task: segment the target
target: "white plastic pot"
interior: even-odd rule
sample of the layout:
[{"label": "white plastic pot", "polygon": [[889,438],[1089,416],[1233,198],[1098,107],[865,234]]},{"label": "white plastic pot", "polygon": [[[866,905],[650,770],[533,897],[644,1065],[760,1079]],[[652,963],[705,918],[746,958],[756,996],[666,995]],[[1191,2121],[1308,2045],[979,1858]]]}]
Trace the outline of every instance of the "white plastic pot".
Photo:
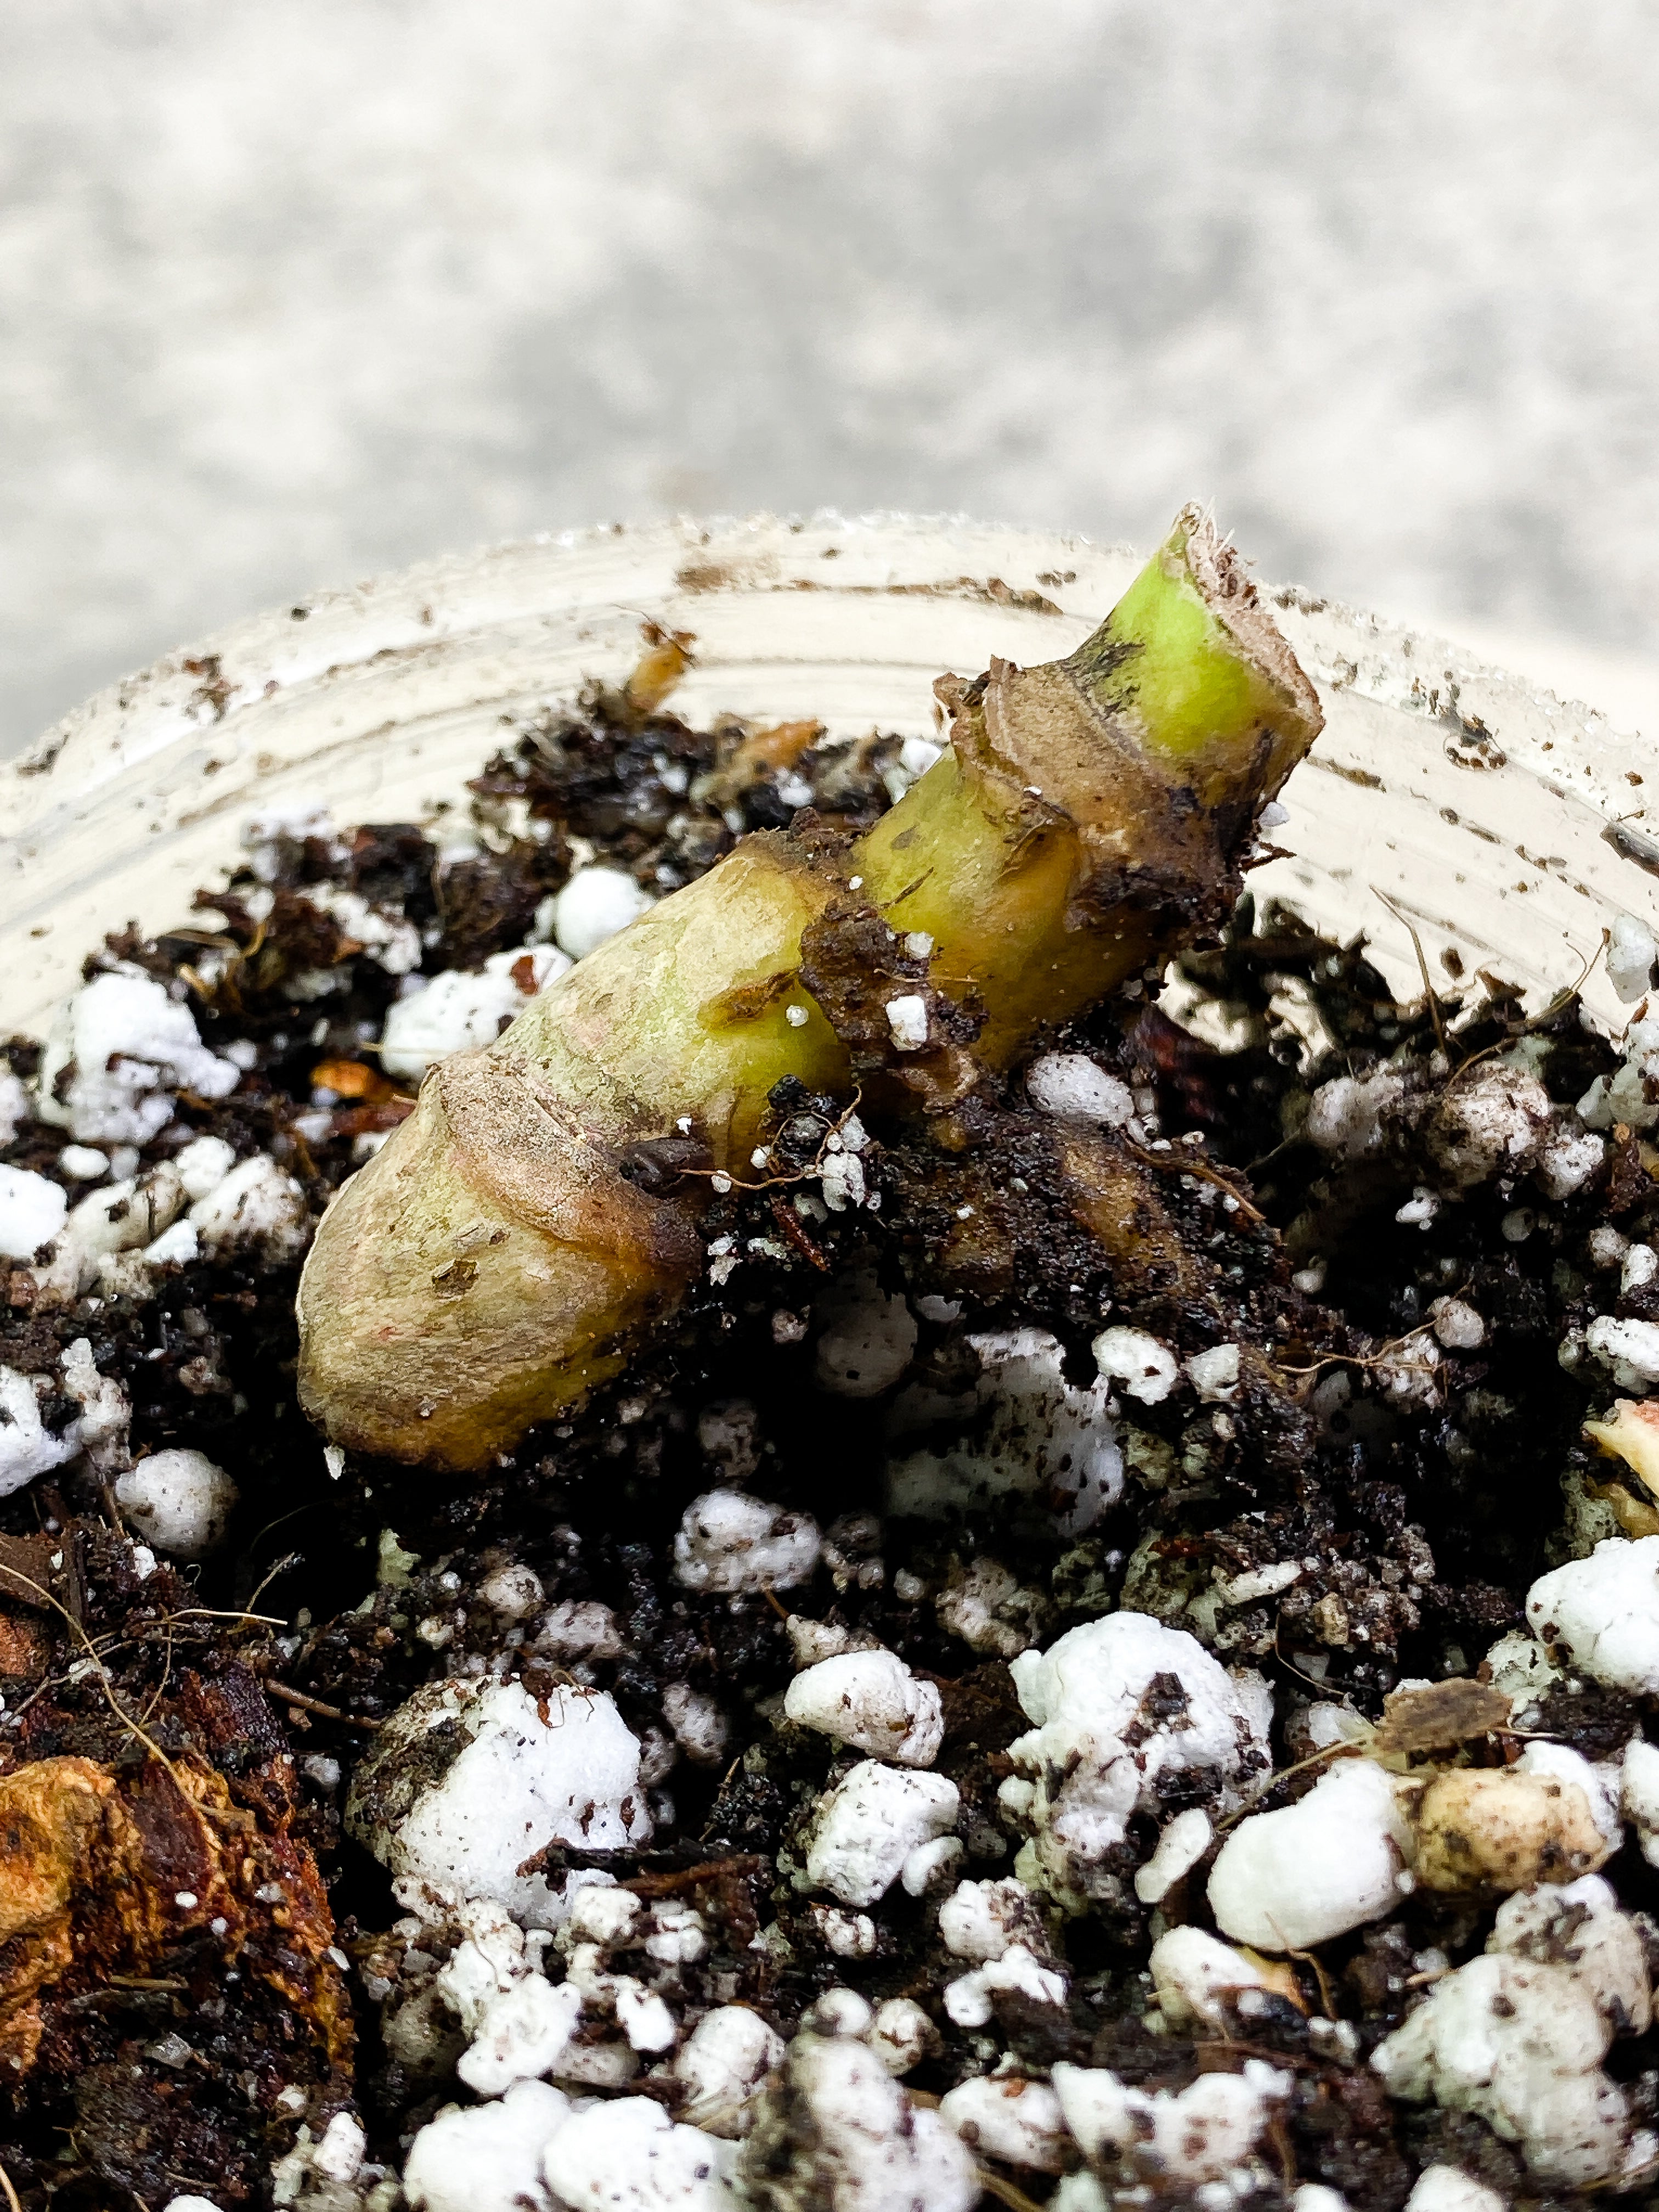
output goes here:
[{"label": "white plastic pot", "polygon": [[[100,693],[0,773],[0,1033],[40,1034],[91,947],[130,920],[149,932],[186,920],[192,891],[218,881],[248,814],[316,798],[342,823],[423,817],[456,805],[509,719],[574,694],[586,677],[622,675],[636,655],[643,617],[697,634],[697,666],[675,702],[694,718],[726,708],[755,717],[819,716],[836,732],[933,731],[932,680],[944,669],[974,674],[994,655],[1032,664],[1066,652],[1110,607],[1138,564],[1128,550],[952,520],[818,518],[801,525],[769,519],[574,533],[434,563],[248,621]],[[1327,730],[1284,795],[1291,819],[1272,836],[1288,853],[1252,878],[1340,935],[1364,931],[1394,981],[1409,986],[1417,972],[1409,933],[1380,893],[1412,919],[1430,963],[1453,943],[1470,971],[1486,964],[1540,997],[1572,983],[1621,909],[1659,927],[1659,814],[1646,823],[1650,754],[1597,715],[1376,618],[1294,592],[1282,595],[1283,625],[1325,701]],[[1586,989],[1593,1010],[1616,1026],[1622,1012],[1598,969]]]}]

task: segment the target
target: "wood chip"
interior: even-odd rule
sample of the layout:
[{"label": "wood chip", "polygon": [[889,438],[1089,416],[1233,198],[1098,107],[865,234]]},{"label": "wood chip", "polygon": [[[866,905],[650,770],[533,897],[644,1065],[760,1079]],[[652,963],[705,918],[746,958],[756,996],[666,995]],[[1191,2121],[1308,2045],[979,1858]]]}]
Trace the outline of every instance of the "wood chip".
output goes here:
[{"label": "wood chip", "polygon": [[1425,1686],[1397,1692],[1386,1698],[1383,1717],[1374,1737],[1374,1750],[1382,1756],[1449,1749],[1510,1725],[1510,1699],[1502,1692],[1469,1679],[1454,1678]]}]

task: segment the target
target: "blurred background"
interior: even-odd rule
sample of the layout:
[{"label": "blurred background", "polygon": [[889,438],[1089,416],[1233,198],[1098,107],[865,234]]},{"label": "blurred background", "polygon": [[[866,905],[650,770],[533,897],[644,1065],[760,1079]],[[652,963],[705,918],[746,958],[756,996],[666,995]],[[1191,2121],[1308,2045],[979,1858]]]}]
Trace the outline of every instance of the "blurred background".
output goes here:
[{"label": "blurred background", "polygon": [[1146,544],[1188,496],[1210,499],[1264,572],[1443,629],[1659,736],[1659,20],[1646,0],[1444,1],[948,0],[16,0],[0,17],[0,753],[17,748],[96,686],[240,614],[445,550],[597,520],[759,508],[952,511]]}]

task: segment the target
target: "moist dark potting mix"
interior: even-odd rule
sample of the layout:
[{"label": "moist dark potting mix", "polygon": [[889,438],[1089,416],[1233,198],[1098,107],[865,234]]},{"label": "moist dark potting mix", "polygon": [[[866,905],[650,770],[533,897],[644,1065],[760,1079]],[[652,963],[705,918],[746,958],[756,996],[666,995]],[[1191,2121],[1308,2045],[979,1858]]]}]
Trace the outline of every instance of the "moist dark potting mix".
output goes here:
[{"label": "moist dark potting mix", "polygon": [[975,2204],[1441,2212],[1632,2197],[1659,2189],[1658,1926],[1659,1158],[1659,1021],[1645,1019],[1656,945],[1629,921],[1600,950],[1632,1023],[1609,1044],[1569,994],[1530,1013],[1501,974],[1446,966],[1402,1002],[1368,959],[1245,888],[1320,709],[1243,565],[1190,511],[1101,631],[1063,663],[941,680],[939,742],[674,715],[692,639],[650,630],[631,679],[503,727],[463,817],[349,827],[301,806],[247,824],[240,863],[165,935],[112,934],[46,1038],[7,1044],[0,1086],[0,2195],[32,2212],[967,2212]]}]

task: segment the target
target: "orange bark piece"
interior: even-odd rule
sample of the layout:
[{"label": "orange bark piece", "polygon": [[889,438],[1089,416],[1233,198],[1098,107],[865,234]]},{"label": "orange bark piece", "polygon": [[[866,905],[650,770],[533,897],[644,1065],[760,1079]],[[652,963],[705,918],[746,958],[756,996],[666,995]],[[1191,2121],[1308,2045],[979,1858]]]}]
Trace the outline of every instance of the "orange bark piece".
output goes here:
[{"label": "orange bark piece", "polygon": [[362,1100],[370,1103],[383,1103],[394,1096],[396,1087],[384,1074],[362,1062],[346,1059],[330,1059],[314,1066],[310,1074],[313,1085],[330,1089],[340,1097]]}]

